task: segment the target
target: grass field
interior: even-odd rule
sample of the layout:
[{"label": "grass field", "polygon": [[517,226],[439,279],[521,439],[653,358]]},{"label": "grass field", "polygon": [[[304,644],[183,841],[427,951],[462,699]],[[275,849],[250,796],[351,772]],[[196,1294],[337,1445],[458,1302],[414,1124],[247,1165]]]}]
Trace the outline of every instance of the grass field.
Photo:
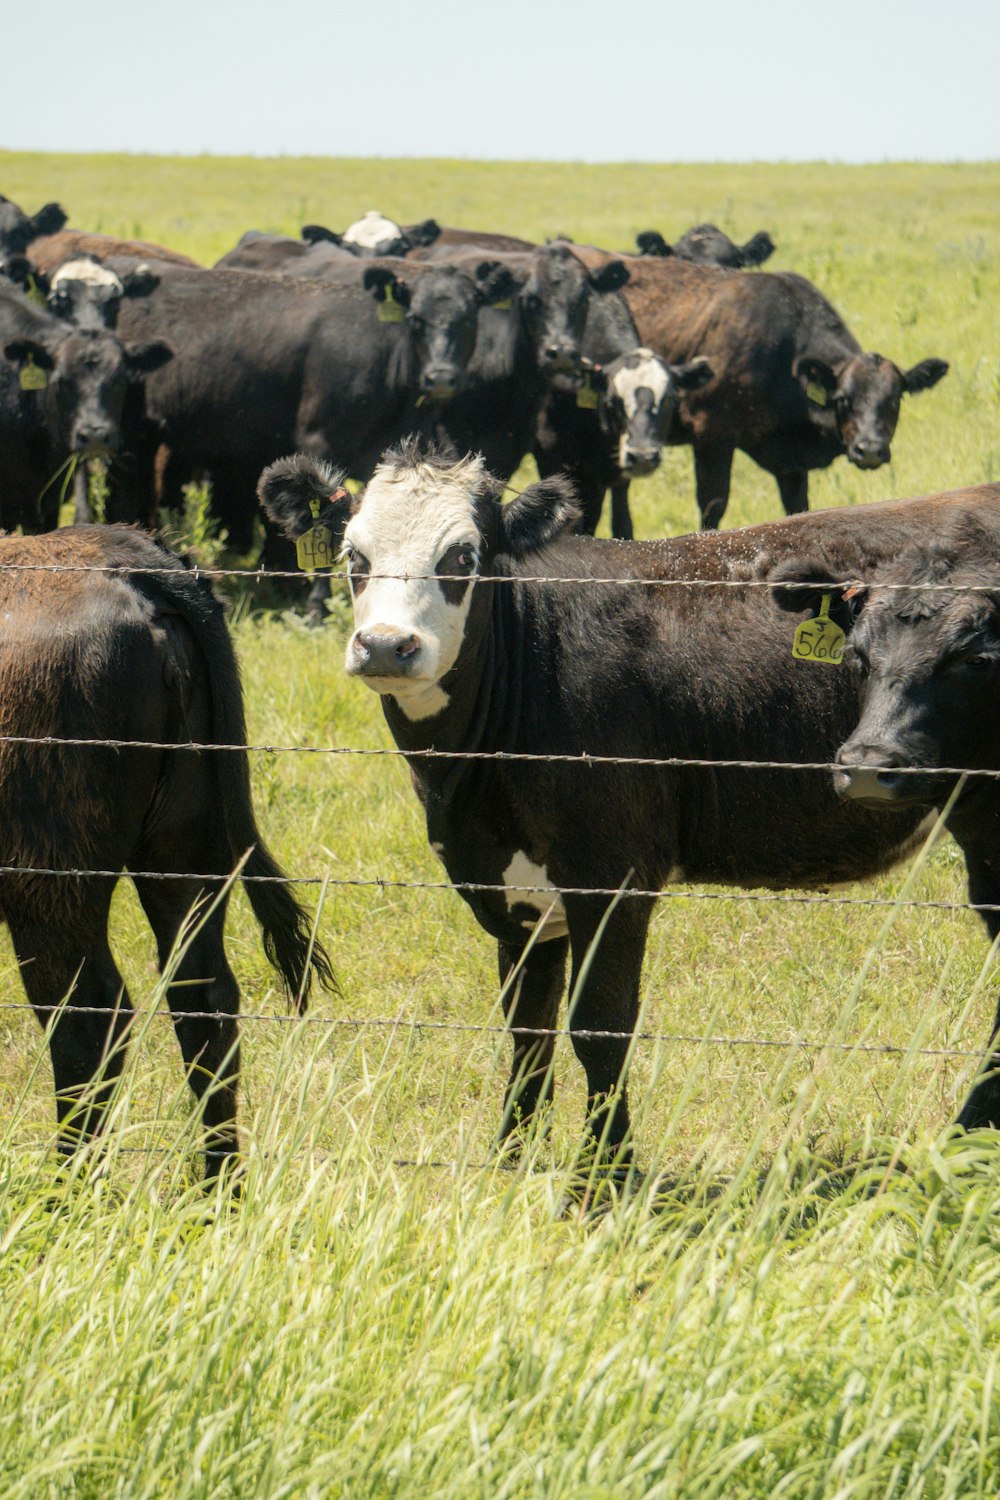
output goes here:
[{"label": "grass field", "polygon": [[[996,1137],[949,1141],[942,1134],[974,1066],[973,1053],[986,1040],[996,987],[979,924],[968,912],[670,898],[654,920],[644,976],[642,1030],[689,1040],[640,1042],[632,1074],[639,1160],[653,1175],[636,1197],[591,1225],[558,1216],[584,1108],[582,1073],[564,1044],[552,1138],[519,1173],[500,1170],[490,1156],[509,1051],[499,1027],[493,948],[453,892],[329,885],[319,925],[334,957],[341,993],[317,998],[305,1024],[288,1021],[242,894],[234,900],[229,945],[246,1012],[242,1112],[249,1180],[238,1213],[197,1190],[197,1130],[163,1007],[144,1023],[121,1091],[107,1168],[56,1184],[51,1153],[51,1079],[39,1029],[24,1010],[0,1010],[0,1487],[2,1496],[520,1497],[843,1497],[995,1495],[1000,1484],[1000,1178]],[[952,361],[947,379],[904,409],[891,468],[865,476],[841,462],[813,479],[813,505],[846,504],[1000,478],[1000,166],[622,166],[0,156],[0,190],[30,210],[58,197],[75,225],[160,240],[210,262],[250,227],[293,231],[310,219],[340,227],[373,205],[395,215],[626,246],[647,226],[671,236],[708,217],[742,240],[763,226],[779,243],[773,265],[804,271],[834,300],[862,342],[905,365],[932,354]],[[373,881],[440,881],[404,768],[394,759],[256,754],[253,764],[259,819],[291,873]],[[253,743],[388,746],[376,698],[342,675],[343,605],[319,634],[241,605],[235,621]],[[638,535],[690,529],[695,515],[689,453],[679,449],[635,492]],[[962,860],[946,840],[915,867],[845,895],[961,901]],[[152,943],[130,891],[116,897],[114,944],[138,1008],[159,1005]],[[768,519],[779,510],[773,483],[744,460],[736,468],[729,524]],[[4,1005],[24,999],[7,946],[1,948]]]}]

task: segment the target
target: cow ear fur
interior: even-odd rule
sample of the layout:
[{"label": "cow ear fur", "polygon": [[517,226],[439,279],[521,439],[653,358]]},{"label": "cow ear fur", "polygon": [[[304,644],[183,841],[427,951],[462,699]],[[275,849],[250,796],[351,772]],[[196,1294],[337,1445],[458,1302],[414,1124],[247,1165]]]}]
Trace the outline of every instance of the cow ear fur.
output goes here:
[{"label": "cow ear fur", "polygon": [[45,346],[32,339],[19,339],[11,342],[6,345],[3,352],[7,359],[19,366],[27,362],[30,357],[33,362],[42,369],[51,371],[54,367],[54,360],[52,355]]},{"label": "cow ear fur", "polygon": [[699,356],[694,359],[683,364],[670,366],[671,375],[680,389],[689,390],[699,389],[708,383],[713,377],[714,373],[713,368],[708,359],[703,356]]},{"label": "cow ear fur", "polygon": [[510,270],[496,261],[484,261],[477,266],[475,274],[477,294],[481,304],[489,306],[501,301],[509,301],[517,290],[516,282]]},{"label": "cow ear fur", "polygon": [[513,501],[500,509],[501,551],[519,559],[543,548],[564,532],[576,530],[581,518],[581,510],[572,484],[567,477],[560,475],[548,478],[528,487]]},{"label": "cow ear fur", "polygon": [[164,340],[157,339],[146,342],[127,345],[123,350],[130,373],[136,376],[149,374],[162,367],[174,357],[174,348]]},{"label": "cow ear fur", "polygon": [[145,264],[141,264],[133,270],[127,271],[121,279],[123,295],[130,298],[141,298],[149,295],[159,286],[161,277]]},{"label": "cow ear fur", "polygon": [[309,224],[301,227],[300,234],[302,240],[312,244],[323,242],[328,242],[338,246],[343,246],[343,239],[341,235],[321,225],[315,224]]},{"label": "cow ear fur", "polygon": [[794,613],[817,614],[825,595],[830,595],[830,617],[845,631],[849,629],[863,604],[867,586],[860,582],[845,583],[850,569],[835,574],[828,564],[817,559],[790,558],[777,565],[768,576],[772,597],[779,608]]},{"label": "cow ear fur", "polygon": [[617,291],[629,281],[629,269],[622,260],[612,260],[590,274],[590,280],[592,288],[599,293]]},{"label": "cow ear fur", "polygon": [[53,234],[62,230],[67,221],[67,216],[58,203],[47,203],[32,217],[31,222],[36,236]]},{"label": "cow ear fur", "polygon": [[903,374],[904,389],[909,393],[916,393],[929,388],[939,382],[948,371],[949,366],[946,361],[936,358],[928,358],[918,363]]},{"label": "cow ear fur", "polygon": [[[317,524],[326,525],[333,534],[334,546],[339,548],[353,505],[353,498],[343,489],[344,471],[302,453],[275,461],[262,472],[257,488],[258,500],[268,518],[292,541]],[[312,511],[317,500],[320,506],[315,517]]]},{"label": "cow ear fur", "polygon": [[792,370],[804,389],[811,385],[817,385],[826,391],[827,395],[832,395],[837,386],[837,377],[831,366],[822,360],[811,356],[804,356],[797,360]]},{"label": "cow ear fur", "polygon": [[640,255],[664,258],[673,255],[673,247],[668,243],[660,232],[655,230],[647,230],[636,235],[636,242]]},{"label": "cow ear fur", "polygon": [[410,302],[410,291],[406,284],[398,278],[394,271],[380,266],[368,266],[363,273],[363,287],[373,293],[376,301],[381,303],[385,300],[387,287],[392,286],[394,298],[401,306],[408,307]]}]

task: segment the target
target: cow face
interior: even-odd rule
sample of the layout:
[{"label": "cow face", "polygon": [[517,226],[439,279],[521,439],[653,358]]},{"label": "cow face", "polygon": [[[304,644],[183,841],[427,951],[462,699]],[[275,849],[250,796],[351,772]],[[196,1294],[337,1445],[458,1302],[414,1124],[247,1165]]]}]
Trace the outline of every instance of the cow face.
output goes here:
[{"label": "cow face", "polygon": [[121,277],[92,257],[79,257],[62,265],[53,276],[47,302],[49,310],[56,316],[81,328],[114,330],[117,325],[122,299],[148,296],[159,284],[160,278],[144,264]]},{"label": "cow face", "polygon": [[406,279],[384,267],[368,267],[362,281],[382,305],[389,299],[402,309],[417,365],[416,385],[425,398],[438,402],[449,400],[459,388],[476,343],[479,308],[511,297],[515,286],[510,273],[496,262],[486,261],[477,266],[474,278],[450,264],[416,269]]},{"label": "cow face", "polygon": [[617,464],[624,475],[632,479],[649,475],[659,466],[662,444],[667,440],[681,391],[697,389],[712,378],[712,367],[706,359],[700,358],[683,365],[670,365],[647,348],[639,348],[613,362],[602,374],[603,393],[599,408],[601,425],[615,443]]},{"label": "cow face", "polygon": [[101,330],[73,328],[65,338],[45,345],[27,338],[10,342],[3,352],[21,370],[30,362],[47,372],[45,412],[50,432],[60,446],[70,452],[115,452],[119,445],[122,413],[129,384],[170,360],[173,351],[161,340],[142,345],[124,346],[114,334]]},{"label": "cow face", "polygon": [[539,367],[555,389],[565,391],[580,390],[584,372],[581,351],[590,296],[620,289],[628,280],[628,270],[622,261],[611,261],[593,272],[589,271],[567,245],[554,242],[532,254],[532,268],[520,291],[519,306],[525,329],[534,347]]},{"label": "cow face", "polygon": [[22,255],[30,244],[39,236],[58,232],[66,224],[66,216],[58,204],[52,203],[46,205],[33,216],[28,216],[14,203],[0,195],[0,262],[12,256]]},{"label": "cow face", "polygon": [[[352,501],[346,498],[318,516],[343,537],[356,625],[347,647],[345,669],[381,694],[391,696],[412,722],[439,714],[450,703],[450,676],[459,662],[475,616],[483,617],[487,597],[476,589],[481,573],[494,570],[502,553],[519,558],[543,546],[579,521],[579,509],[565,480],[551,480],[531,487],[507,507],[500,504],[500,488],[476,456],[456,462],[423,452],[413,441],[385,455],[364,492]],[[308,483],[302,475],[313,474],[312,496],[318,498],[335,476],[301,456],[272,465],[262,476],[258,492],[266,513],[293,538],[313,525]]]},{"label": "cow face", "polygon": [[[938,773],[936,767],[997,768],[1000,737],[1000,538],[971,523],[961,523],[969,539],[956,551],[944,545],[912,550],[874,581],[854,626],[844,660],[860,679],[862,708],[859,726],[836,754],[835,788],[842,797],[865,802],[941,804],[955,779]],[[920,583],[936,585],[931,591],[907,586]],[[896,585],[882,591],[880,583]]]},{"label": "cow face", "polygon": [[851,463],[862,469],[876,468],[889,461],[891,441],[897,425],[902,395],[924,390],[936,384],[948,370],[948,363],[938,359],[926,359],[905,373],[878,353],[855,355],[836,368],[817,358],[805,356],[796,363],[795,372],[812,407],[832,410],[838,436]]}]

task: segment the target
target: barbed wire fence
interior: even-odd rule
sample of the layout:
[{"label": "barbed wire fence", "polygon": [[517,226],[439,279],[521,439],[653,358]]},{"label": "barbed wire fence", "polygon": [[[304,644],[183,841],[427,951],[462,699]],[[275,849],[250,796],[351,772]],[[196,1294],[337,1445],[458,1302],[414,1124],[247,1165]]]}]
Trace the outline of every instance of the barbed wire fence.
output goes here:
[{"label": "barbed wire fence", "polygon": [[[386,759],[578,765],[583,768],[615,767],[665,770],[832,773],[835,762],[723,758],[494,751],[406,750],[393,747],[267,743],[236,744],[59,736],[0,735],[0,745],[63,750],[135,750],[179,753],[356,757]],[[820,892],[720,891],[538,885],[331,875],[325,874],[255,876],[240,874],[239,880],[301,887],[572,896],[796,907],[834,906],[852,908],[985,913],[1000,911],[1000,904],[887,896],[859,897]],[[690,1046],[911,1057],[968,1062],[982,1059],[984,1048],[930,1047],[826,1037],[776,1037],[673,1031],[623,1031],[531,1026],[532,1035],[551,1039],[608,1040]],[[866,592],[942,593],[950,595],[1000,593],[1000,585],[925,582],[871,584],[858,579],[790,581],[753,577],[712,578],[632,575],[475,575],[476,583],[736,590],[758,589],[809,594],[864,588]],[[333,1016],[243,1011],[239,1024],[360,1031],[510,1035],[507,1024],[451,1021],[419,1016]],[[183,881],[209,887],[233,881],[232,874],[0,864],[0,877]],[[0,573],[67,574],[93,573],[125,577],[178,576],[178,567],[15,563],[0,563]],[[190,575],[210,581],[233,579],[248,583],[305,578],[301,570],[221,568],[188,564]],[[934,775],[1000,781],[1000,767],[880,767],[900,777]],[[465,1163],[393,1157],[395,1166],[439,1170],[492,1170],[493,1162]],[[388,577],[408,582],[470,582],[469,575],[371,574],[366,579]],[[0,1013],[55,1014],[61,1006],[39,1007],[24,1001],[0,1001]],[[174,1021],[168,1008],[130,1009],[129,1024],[150,1020]],[[116,1006],[75,1006],[71,999],[64,1005],[75,1014],[122,1014]],[[117,1146],[116,1153],[145,1155],[170,1152],[171,1146]],[[20,1142],[20,1151],[49,1151],[53,1141]],[[215,1019],[217,1012],[183,1011],[185,1019]],[[348,582],[348,573],[327,571],[329,581]]]}]

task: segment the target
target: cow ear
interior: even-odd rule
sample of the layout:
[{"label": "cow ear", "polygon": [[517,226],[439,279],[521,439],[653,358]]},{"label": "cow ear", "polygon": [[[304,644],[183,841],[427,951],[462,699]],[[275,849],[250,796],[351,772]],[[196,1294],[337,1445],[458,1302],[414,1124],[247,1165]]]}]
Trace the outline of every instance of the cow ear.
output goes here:
[{"label": "cow ear", "polygon": [[567,477],[558,475],[529,486],[514,500],[500,509],[501,551],[519,559],[546,546],[564,532],[576,530],[581,519],[581,511],[573,486]]},{"label": "cow ear", "polygon": [[302,227],[300,233],[303,240],[309,243],[329,242],[339,246],[343,245],[343,236],[321,225],[309,224]]},{"label": "cow ear", "polygon": [[411,247],[423,247],[431,245],[437,241],[441,233],[441,227],[435,219],[429,218],[407,231],[407,239]]},{"label": "cow ear", "polygon": [[128,345],[124,349],[125,359],[130,373],[136,376],[149,374],[162,367],[174,357],[174,350],[171,345],[162,340],[153,340],[148,342]]},{"label": "cow ear", "polygon": [[948,371],[949,363],[937,358],[928,358],[918,363],[903,374],[904,390],[908,393],[916,393],[932,387],[940,381]]},{"label": "cow ear", "polygon": [[258,501],[267,516],[287,537],[294,540],[318,524],[327,526],[332,533],[335,546],[339,549],[345,528],[353,507],[353,499],[343,487],[344,471],[302,453],[275,461],[262,472],[257,488]]},{"label": "cow ear", "polygon": [[683,364],[670,366],[671,375],[679,388],[689,391],[699,389],[704,386],[713,378],[714,372],[712,365],[707,358],[700,356]]},{"label": "cow ear", "polygon": [[141,298],[149,295],[160,285],[160,277],[145,263],[132,270],[126,272],[122,278],[122,294],[127,297],[134,298]]},{"label": "cow ear", "polygon": [[811,356],[806,356],[797,360],[793,367],[793,371],[811,403],[825,408],[837,386],[837,377],[831,366],[822,360]]},{"label": "cow ear", "polygon": [[755,267],[761,265],[774,253],[775,247],[773,240],[767,232],[759,231],[740,248],[741,266],[746,267]]},{"label": "cow ear", "polygon": [[665,258],[673,255],[673,248],[664,238],[660,232],[653,230],[637,233],[636,242],[640,255]]},{"label": "cow ear", "polygon": [[30,220],[36,237],[56,233],[63,229],[67,221],[67,216],[58,203],[47,203]]},{"label": "cow ear", "polygon": [[510,270],[496,261],[483,261],[476,268],[475,274],[478,300],[484,305],[493,305],[499,302],[507,302],[512,298],[517,288],[515,280]]},{"label": "cow ear", "polygon": [[398,278],[395,272],[388,268],[377,266],[368,266],[363,273],[363,287],[372,292],[376,301],[380,303],[387,299],[387,292],[391,289],[393,299],[403,307],[408,307],[410,303],[410,291],[406,284]]},{"label": "cow ear", "polygon": [[30,295],[37,293],[35,300],[47,298],[50,290],[50,282],[48,276],[34,267],[27,257],[20,255],[9,257],[4,266],[4,275]]},{"label": "cow ear", "polygon": [[844,575],[834,576],[828,564],[820,559],[790,558],[777,565],[768,576],[772,596],[779,608],[795,613],[815,614],[820,611],[825,597],[830,599],[829,616],[846,631],[858,614],[866,596],[866,585],[859,581],[846,580]]},{"label": "cow ear", "polygon": [[590,272],[590,282],[593,289],[600,293],[617,291],[629,281],[629,270],[622,260],[612,260],[597,270]]},{"label": "cow ear", "polygon": [[54,368],[54,357],[43,344],[31,339],[18,339],[4,345],[4,353],[7,359],[19,367],[27,364],[29,360],[42,369],[50,371]]}]

